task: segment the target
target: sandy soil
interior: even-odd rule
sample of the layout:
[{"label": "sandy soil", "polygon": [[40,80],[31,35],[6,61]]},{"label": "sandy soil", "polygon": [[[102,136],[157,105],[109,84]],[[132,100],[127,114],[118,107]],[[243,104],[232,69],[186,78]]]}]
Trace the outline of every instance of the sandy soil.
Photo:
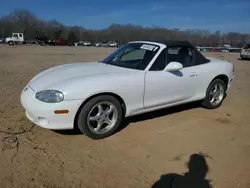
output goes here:
[{"label": "sandy soil", "polygon": [[[73,131],[57,132],[35,126],[29,131],[21,134],[13,135],[1,131],[18,132],[29,129],[33,124],[26,119],[23,108],[21,107],[19,98],[21,91],[28,81],[39,72],[47,68],[60,64],[83,61],[100,60],[114,49],[106,48],[18,46],[11,47],[2,45],[0,50],[0,163],[0,186],[5,188],[12,187],[46,187],[50,188],[55,187],[113,188],[121,187],[142,188],[150,187],[164,175],[171,173],[182,174],[188,171],[186,164],[192,154],[202,152],[210,156],[205,158],[209,167],[209,171],[206,177],[214,187],[223,188],[239,187],[244,188],[250,187],[250,86],[250,61],[238,61],[239,54],[230,53],[210,53],[205,55],[229,60],[233,62],[235,66],[236,76],[232,87],[229,91],[226,99],[221,107],[215,110],[207,110],[194,105],[163,110],[157,112],[139,116],[127,120],[128,125],[118,133],[106,139],[95,141]],[[203,178],[202,175],[196,177],[192,182]],[[160,181],[164,181],[167,176],[163,176]]]}]

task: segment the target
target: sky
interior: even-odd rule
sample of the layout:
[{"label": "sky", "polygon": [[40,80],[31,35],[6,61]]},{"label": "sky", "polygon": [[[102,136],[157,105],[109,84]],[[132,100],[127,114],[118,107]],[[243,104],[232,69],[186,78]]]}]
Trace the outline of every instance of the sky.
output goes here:
[{"label": "sky", "polygon": [[213,32],[219,30],[223,32],[235,32],[250,33],[250,0],[121,0],[72,0],[68,1],[58,0],[21,0],[0,0],[0,16],[4,16],[6,15],[15,9],[26,9],[31,11],[38,17],[46,20],[50,20],[54,19],[66,25],[77,25],[82,26],[87,29],[102,29],[108,27],[111,23],[126,24],[135,24],[145,26],[155,26],[171,28],[178,28],[182,30],[189,29],[207,29]]}]

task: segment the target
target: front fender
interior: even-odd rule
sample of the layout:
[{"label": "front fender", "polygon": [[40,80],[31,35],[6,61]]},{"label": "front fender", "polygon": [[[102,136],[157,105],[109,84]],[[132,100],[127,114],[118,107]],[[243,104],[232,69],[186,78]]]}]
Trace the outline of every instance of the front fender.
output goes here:
[{"label": "front fender", "polygon": [[57,84],[56,89],[63,92],[65,100],[81,100],[85,101],[90,97],[97,94],[106,93],[112,93],[117,95],[122,98],[126,105],[126,116],[132,113],[136,110],[143,108],[144,84],[144,71],[137,73],[129,73],[117,75],[107,75],[93,76],[82,78],[75,78],[72,80],[67,80],[62,82],[64,83]]}]

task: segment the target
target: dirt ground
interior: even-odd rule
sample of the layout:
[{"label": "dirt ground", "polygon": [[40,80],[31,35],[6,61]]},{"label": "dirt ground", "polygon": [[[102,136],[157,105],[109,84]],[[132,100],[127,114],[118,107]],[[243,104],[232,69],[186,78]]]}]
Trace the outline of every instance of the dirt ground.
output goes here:
[{"label": "dirt ground", "polygon": [[[214,187],[223,188],[250,188],[250,80],[250,61],[240,61],[238,53],[207,53],[206,56],[211,56],[232,61],[235,66],[235,79],[226,99],[221,107],[215,110],[207,110],[195,105],[188,105],[184,107],[172,108],[127,119],[127,126],[116,134],[106,139],[95,141],[85,136],[73,131],[56,132],[35,126],[26,119],[23,108],[21,107],[19,97],[23,88],[31,78],[41,71],[55,65],[75,62],[100,60],[114,49],[108,48],[80,47],[52,47],[30,46],[16,46],[12,47],[1,45],[0,50],[0,163],[0,187],[6,188],[21,187],[41,187],[56,188],[60,187],[111,188],[123,187],[128,188],[141,188],[152,187],[156,181],[162,181],[171,173],[182,174],[188,171],[187,164],[191,155],[201,152],[208,155],[205,159],[209,167],[209,171],[206,177]],[[13,135],[6,132],[19,132],[20,134]],[[168,186],[155,186],[153,188],[167,188]],[[205,178],[201,174],[200,179]],[[195,182],[197,178],[191,181]]]}]

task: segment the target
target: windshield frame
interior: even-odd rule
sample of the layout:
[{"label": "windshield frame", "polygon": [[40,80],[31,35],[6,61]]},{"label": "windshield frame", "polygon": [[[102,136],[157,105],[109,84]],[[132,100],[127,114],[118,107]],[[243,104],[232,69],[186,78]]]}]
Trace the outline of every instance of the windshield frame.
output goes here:
[{"label": "windshield frame", "polygon": [[[152,43],[141,41],[137,41],[139,42],[130,42],[121,46],[107,56],[101,61],[98,62],[103,63],[109,65],[116,66],[121,68],[125,68],[133,70],[143,71],[147,70],[147,69],[150,64],[151,67],[151,63],[159,53],[161,51],[162,47],[160,44],[156,43]],[[136,47],[140,46],[141,47],[137,49],[140,49],[145,50],[145,53],[153,53],[151,58],[145,62],[144,61],[145,66],[142,68],[131,67],[127,66],[123,66],[122,64],[117,64],[122,61],[117,61],[117,63],[111,63],[119,53],[121,53],[121,55],[118,55],[118,57],[123,55],[125,49],[129,49],[130,46],[136,46]],[[148,49],[140,48],[144,45],[154,46],[156,48],[152,50],[146,50]],[[137,63],[139,64],[137,65],[142,65],[142,61]],[[145,54],[144,57],[142,60],[145,60]]]}]

